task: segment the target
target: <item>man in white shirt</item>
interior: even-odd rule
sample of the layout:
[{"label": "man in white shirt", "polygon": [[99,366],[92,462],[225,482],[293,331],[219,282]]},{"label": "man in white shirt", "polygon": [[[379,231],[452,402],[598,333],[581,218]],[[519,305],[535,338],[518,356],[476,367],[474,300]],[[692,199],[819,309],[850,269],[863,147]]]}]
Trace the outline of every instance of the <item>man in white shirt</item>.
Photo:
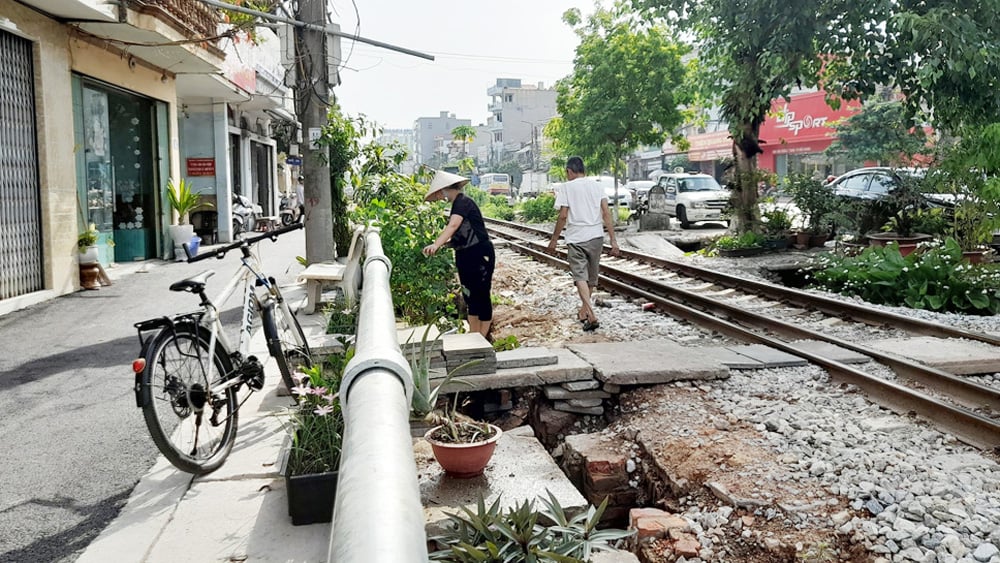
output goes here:
[{"label": "man in white shirt", "polygon": [[612,256],[617,256],[619,251],[606,195],[602,187],[594,180],[586,177],[583,161],[579,156],[568,158],[566,165],[567,182],[563,184],[557,195],[555,205],[560,211],[548,249],[554,252],[560,235],[565,226],[568,262],[582,305],[578,313],[578,319],[583,325],[584,330],[591,331],[598,328],[599,324],[591,304],[591,294],[598,282],[599,264],[604,242],[604,229],[608,231]]}]

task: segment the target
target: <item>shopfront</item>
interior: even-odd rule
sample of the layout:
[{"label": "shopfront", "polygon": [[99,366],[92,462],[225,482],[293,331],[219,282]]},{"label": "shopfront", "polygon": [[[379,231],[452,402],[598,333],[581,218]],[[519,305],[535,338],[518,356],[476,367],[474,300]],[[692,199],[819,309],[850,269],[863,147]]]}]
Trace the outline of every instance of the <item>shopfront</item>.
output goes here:
[{"label": "shopfront", "polygon": [[98,245],[101,263],[136,261],[160,256],[162,238],[160,219],[164,211],[159,187],[167,174],[166,136],[167,104],[77,74],[73,80],[75,129],[77,140],[77,166],[78,190],[82,219],[95,225],[101,234]]},{"label": "shopfront", "polygon": [[795,95],[788,101],[779,99],[772,103],[772,108],[760,131],[763,152],[758,158],[758,166],[762,169],[773,171],[781,178],[794,173],[802,173],[824,178],[830,175],[839,175],[859,165],[827,156],[825,152],[837,135],[831,124],[858,112],[860,105],[856,102],[843,102],[839,109],[833,109],[826,103],[824,91]]}]

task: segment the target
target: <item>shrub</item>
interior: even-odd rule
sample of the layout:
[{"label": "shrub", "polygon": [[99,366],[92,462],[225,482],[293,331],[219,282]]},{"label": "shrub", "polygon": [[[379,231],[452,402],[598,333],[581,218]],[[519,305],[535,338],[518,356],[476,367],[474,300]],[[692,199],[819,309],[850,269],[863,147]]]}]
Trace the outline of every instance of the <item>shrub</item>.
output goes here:
[{"label": "shrub", "polygon": [[[629,536],[633,533],[617,529],[598,530],[597,526],[607,504],[607,498],[598,508],[592,507],[570,519],[553,495],[549,493],[549,499],[541,499],[546,508],[540,512],[535,510],[533,501],[524,501],[515,507],[502,512],[499,497],[488,509],[480,496],[476,511],[461,507],[464,514],[448,516],[452,526],[443,534],[430,539],[446,547],[431,554],[431,560],[452,562],[533,561],[544,562],[589,561],[593,552],[611,550],[610,543]],[[545,526],[538,522],[541,514],[555,525]]]},{"label": "shrub", "polygon": [[509,203],[505,196],[490,196],[484,205],[481,206],[481,211],[484,216],[509,221],[513,220],[515,215],[514,209]]},{"label": "shrub", "polygon": [[805,229],[812,234],[820,234],[829,230],[829,224],[839,205],[836,199],[832,195],[830,190],[819,181],[804,174],[791,174],[786,179],[786,184],[783,189],[792,199],[802,214],[806,223]]},{"label": "shrub", "polygon": [[813,274],[816,283],[812,286],[848,295],[856,296],[873,303],[891,305],[903,305],[916,309],[972,314],[993,315],[1000,311],[1000,265],[974,265],[963,262],[961,246],[953,239],[949,238],[943,243],[921,244],[921,250],[902,257],[895,242],[883,247],[869,247],[858,256],[840,256],[825,254],[818,259],[818,264],[822,269]]},{"label": "shrub", "polygon": [[542,194],[537,197],[524,201],[521,208],[521,216],[524,221],[530,223],[536,223],[553,222],[557,219],[558,211],[555,207],[555,197],[551,194]]},{"label": "shrub", "polygon": [[753,232],[749,231],[737,236],[731,235],[725,235],[716,240],[712,246],[717,250],[730,250],[763,246],[764,239],[759,235]]}]

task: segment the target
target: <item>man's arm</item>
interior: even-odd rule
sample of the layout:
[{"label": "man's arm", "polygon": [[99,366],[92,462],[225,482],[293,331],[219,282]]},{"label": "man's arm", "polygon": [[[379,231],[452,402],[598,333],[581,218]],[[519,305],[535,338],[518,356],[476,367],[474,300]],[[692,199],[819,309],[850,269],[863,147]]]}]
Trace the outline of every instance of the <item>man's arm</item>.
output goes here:
[{"label": "man's arm", "polygon": [[601,203],[601,211],[604,225],[608,233],[611,246],[611,250],[610,254],[613,256],[618,256],[620,252],[617,244],[613,221],[607,200],[602,198]]},{"label": "man's arm", "polygon": [[569,208],[563,205],[560,210],[548,248],[549,252],[554,252],[556,248],[557,242],[567,221]]}]

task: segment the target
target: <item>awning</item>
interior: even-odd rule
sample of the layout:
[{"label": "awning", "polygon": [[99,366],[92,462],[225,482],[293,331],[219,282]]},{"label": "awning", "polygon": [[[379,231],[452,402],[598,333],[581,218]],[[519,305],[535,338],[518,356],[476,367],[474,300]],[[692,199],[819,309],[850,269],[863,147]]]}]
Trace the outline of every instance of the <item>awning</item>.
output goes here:
[{"label": "awning", "polygon": [[264,111],[269,114],[276,118],[281,120],[293,122],[297,122],[297,117],[282,107],[272,109],[265,109]]}]

